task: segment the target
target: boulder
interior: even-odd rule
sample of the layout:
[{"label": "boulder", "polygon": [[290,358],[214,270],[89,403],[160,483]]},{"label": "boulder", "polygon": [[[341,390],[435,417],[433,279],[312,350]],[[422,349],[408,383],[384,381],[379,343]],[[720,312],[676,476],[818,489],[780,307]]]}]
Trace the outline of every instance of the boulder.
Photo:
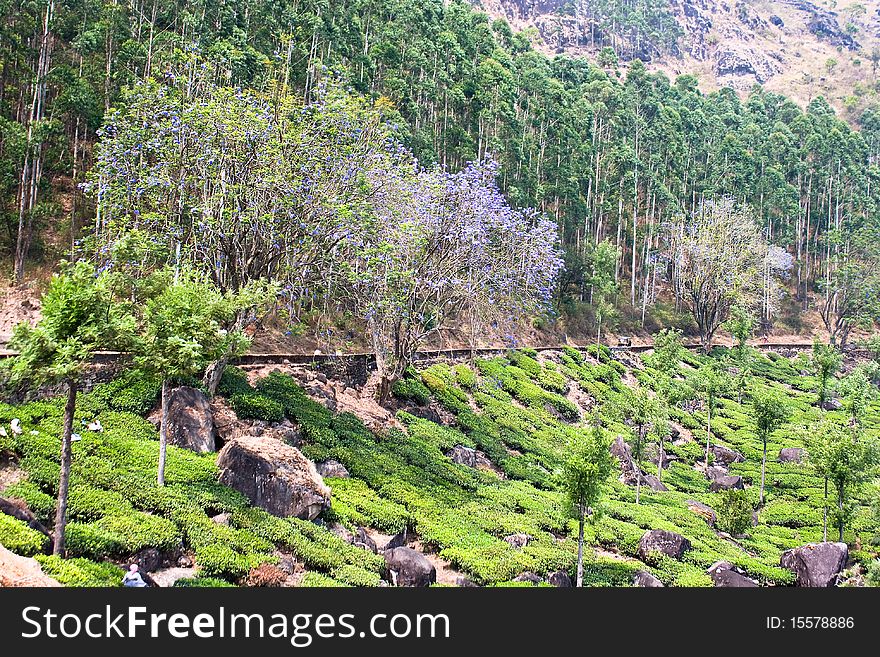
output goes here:
[{"label": "boulder", "polygon": [[374,540],[368,535],[363,527],[358,527],[350,542],[355,546],[371,552],[374,554],[378,554],[378,549]]},{"label": "boulder", "polygon": [[446,454],[454,463],[473,468],[486,467],[491,468],[492,464],[485,454],[477,450],[460,445],[456,445],[450,450]]},{"label": "boulder", "polygon": [[253,436],[244,436],[235,439],[225,445],[218,456],[217,465],[221,471],[220,481],[244,494],[255,505],[277,516],[284,517],[292,516],[309,520],[316,518],[324,509],[329,507],[331,492],[315,469],[314,464],[293,447],[273,438]]},{"label": "boulder", "polygon": [[572,580],[566,572],[562,571],[557,571],[550,573],[547,577],[547,582],[555,587],[562,588],[568,588],[572,587]]},{"label": "boulder", "polygon": [[757,587],[758,585],[755,581],[747,577],[738,569],[734,567],[730,562],[720,561],[712,565],[707,571],[707,573],[713,581],[716,587],[744,588]]},{"label": "boulder", "polygon": [[830,587],[836,584],[838,575],[845,568],[848,558],[848,546],[844,543],[823,542],[807,544],[784,552],[781,557],[781,565],[793,571],[796,575],[796,585],[803,587]]},{"label": "boulder", "polygon": [[652,475],[647,475],[643,477],[643,484],[649,487],[651,490],[660,492],[669,490],[656,476]]},{"label": "boulder", "polygon": [[801,463],[805,454],[805,450],[801,448],[784,448],[779,451],[778,460],[781,463]]},{"label": "boulder", "polygon": [[532,538],[531,536],[523,533],[518,533],[505,536],[503,540],[509,544],[512,548],[520,549],[528,545]]},{"label": "boulder", "polygon": [[347,543],[351,544],[354,540],[354,536],[346,527],[339,523],[334,523],[328,526],[328,530]]},{"label": "boulder", "polygon": [[659,553],[680,560],[685,551],[691,549],[691,544],[689,540],[677,533],[665,530],[649,530],[642,537],[639,542],[638,553],[641,560],[645,561],[651,557],[649,555]]},{"label": "boulder", "polygon": [[656,587],[664,587],[663,583],[653,575],[644,570],[640,570],[635,573],[633,581],[633,585],[637,587],[655,588]]},{"label": "boulder", "polygon": [[687,500],[686,504],[692,512],[704,518],[709,526],[714,526],[716,519],[716,514],[711,507],[696,500]]},{"label": "boulder", "polygon": [[25,501],[14,498],[0,498],[0,513],[6,514],[24,522],[31,528],[43,534],[47,539],[51,537],[49,531],[44,527],[30,510]]},{"label": "boulder", "polygon": [[628,485],[635,485],[639,477],[643,476],[639,469],[637,469],[633,460],[630,446],[625,442],[621,436],[617,436],[610,447],[610,453],[618,459],[621,471],[621,481]]},{"label": "boulder", "polygon": [[216,432],[211,407],[207,396],[198,389],[187,386],[181,386],[172,390],[168,404],[168,427],[167,434],[169,443],[199,453],[208,453],[216,450]]},{"label": "boulder", "polygon": [[725,476],[714,480],[710,485],[710,492],[717,492],[722,490],[739,489],[744,489],[744,483],[741,476],[735,475],[737,476]]},{"label": "boulder", "polygon": [[729,470],[724,466],[714,465],[709,467],[706,471],[706,475],[709,480],[713,481],[722,477],[729,475]]},{"label": "boulder", "polygon": [[142,574],[146,572],[152,572],[160,568],[162,561],[162,556],[160,550],[150,547],[144,549],[137,553],[130,559],[130,563],[137,563]]},{"label": "boulder", "polygon": [[402,587],[421,587],[428,586],[436,581],[436,569],[425,556],[413,549],[406,547],[397,547],[390,550],[386,550],[384,554],[386,564],[394,585]]},{"label": "boulder", "polygon": [[406,545],[407,541],[407,533],[405,528],[403,531],[393,536],[386,544],[383,548],[383,550],[389,550],[404,546]]},{"label": "boulder", "polygon": [[742,454],[732,449],[719,445],[714,445],[709,449],[714,456],[714,462],[728,465],[732,463],[743,462],[744,458]]},{"label": "boulder", "polygon": [[316,470],[322,477],[347,478],[350,476],[348,470],[340,463],[333,459],[329,459],[329,460],[316,464]]},{"label": "boulder", "polygon": [[42,572],[40,564],[35,559],[23,557],[13,553],[0,544],[0,587],[61,587],[59,583]]},{"label": "boulder", "polygon": [[543,579],[534,572],[526,571],[517,576],[512,580],[515,582],[528,582],[536,585],[541,583]]},{"label": "boulder", "polygon": [[842,403],[840,400],[832,398],[824,401],[821,406],[824,410],[833,411],[837,411],[842,409]]},{"label": "boulder", "polygon": [[460,575],[456,577],[455,585],[459,587],[478,587],[478,585],[468,578]]},{"label": "boulder", "polygon": [[229,526],[231,518],[231,514],[227,512],[228,513],[221,513],[214,516],[211,519],[213,522],[220,525]]}]

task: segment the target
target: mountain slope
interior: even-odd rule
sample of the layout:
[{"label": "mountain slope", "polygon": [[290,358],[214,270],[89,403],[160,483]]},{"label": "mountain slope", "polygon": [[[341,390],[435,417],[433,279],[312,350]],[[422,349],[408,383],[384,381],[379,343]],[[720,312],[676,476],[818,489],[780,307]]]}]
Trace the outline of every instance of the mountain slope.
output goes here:
[{"label": "mountain slope", "polygon": [[595,55],[608,45],[624,60],[640,58],[651,68],[671,75],[696,74],[705,91],[727,86],[744,92],[757,83],[773,91],[787,94],[804,106],[817,95],[823,95],[838,108],[858,109],[876,82],[876,63],[880,57],[880,3],[875,0],[832,2],[833,10],[824,4],[807,0],[661,0],[657,2],[638,1],[534,0],[475,0],[475,4],[494,17],[506,19],[515,29],[529,30],[535,46],[549,54]]}]

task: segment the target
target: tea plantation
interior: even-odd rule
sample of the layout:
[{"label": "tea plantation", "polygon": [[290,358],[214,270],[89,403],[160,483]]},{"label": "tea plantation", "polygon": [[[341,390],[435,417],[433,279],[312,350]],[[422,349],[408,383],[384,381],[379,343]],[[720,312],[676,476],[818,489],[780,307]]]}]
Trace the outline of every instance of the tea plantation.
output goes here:
[{"label": "tea plantation", "polygon": [[[158,433],[144,417],[156,401],[159,385],[131,374],[80,397],[75,424],[99,419],[104,433],[83,432],[74,446],[66,559],[42,555],[43,536],[16,519],[0,514],[0,543],[18,554],[36,557],[48,575],[69,586],[118,586],[126,559],[145,547],[189,553],[197,566],[197,576],[178,581],[179,586],[242,584],[251,569],[290,553],[307,569],[301,586],[378,586],[385,576],[383,558],[346,542],[327,528],[334,522],[353,530],[362,525],[390,535],[406,528],[417,535],[422,546],[479,585],[527,585],[513,580],[522,573],[574,572],[577,550],[577,525],[560,490],[559,473],[572,437],[598,420],[609,437],[633,437],[633,427],[625,422],[628,384],[653,389],[658,373],[635,357],[622,364],[605,347],[585,353],[570,348],[549,357],[525,350],[467,365],[434,365],[409,375],[395,386],[402,426],[374,434],[354,414],[334,414],[308,397],[292,378],[277,371],[251,387],[240,371],[229,367],[219,390],[240,416],[276,420],[285,415],[302,428],[302,452],[316,462],[335,458],[350,472],[350,478],[325,480],[332,489],[332,507],[316,522],[278,518],[250,505],[241,494],[218,483],[216,456],[169,447],[165,487],[157,487]],[[776,390],[790,408],[789,422],[773,433],[768,446],[765,502],[753,525],[750,509],[758,507],[762,447],[746,399],[739,403],[736,391],[724,396],[712,414],[712,442],[743,454],[744,461],[730,464],[730,474],[744,478],[746,504],[734,494],[710,492],[709,480],[699,468],[705,453],[706,413],[699,404],[673,406],[671,421],[680,428],[678,441],[666,440],[665,451],[672,459],[662,475],[665,492],[643,487],[638,505],[633,488],[611,477],[601,506],[587,525],[586,586],[630,586],[636,571],[647,570],[668,586],[712,586],[705,569],[722,559],[764,585],[791,585],[795,575],[779,565],[782,551],[822,539],[824,484],[809,462],[779,463],[779,449],[804,446],[805,430],[823,415],[846,425],[845,411],[821,411],[817,403],[817,382],[797,360],[755,354],[753,387]],[[54,518],[63,399],[14,406],[0,404],[0,426],[18,417],[24,431],[0,438],[0,458],[21,468],[27,475],[1,492],[3,497],[23,499],[45,525]],[[876,559],[876,521],[868,489],[855,496],[855,507],[845,535],[853,562],[867,567]],[[646,529],[667,529],[688,537],[693,547],[679,560],[666,557],[639,561],[638,544]],[[493,466],[478,469],[454,463],[445,453],[458,445],[482,451]],[[725,354],[718,349],[709,356],[686,354],[675,375],[681,378]],[[869,436],[880,434],[880,403],[872,401],[864,426]],[[718,516],[714,527],[687,506],[693,499],[713,508]],[[417,416],[430,405],[442,407],[447,425]],[[656,474],[655,446],[647,446],[641,465],[646,474]],[[531,538],[524,547],[514,547],[503,539],[510,534],[526,534]],[[229,525],[217,524],[212,516],[229,513]],[[831,523],[828,540],[836,540],[836,527]],[[592,399],[591,409],[575,400]]]}]

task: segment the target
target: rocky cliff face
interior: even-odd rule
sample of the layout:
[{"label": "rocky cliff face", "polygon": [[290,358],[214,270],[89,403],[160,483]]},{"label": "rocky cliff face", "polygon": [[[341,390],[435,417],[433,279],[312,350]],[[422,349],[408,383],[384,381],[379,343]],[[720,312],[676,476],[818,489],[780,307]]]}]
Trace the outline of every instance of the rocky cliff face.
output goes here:
[{"label": "rocky cliff face", "polygon": [[534,45],[548,54],[594,55],[605,46],[613,47],[622,61],[639,57],[652,69],[664,71],[671,76],[688,73],[697,75],[705,90],[728,86],[744,92],[756,84],[787,94],[803,104],[821,94],[841,108],[857,83],[868,85],[875,83],[876,64],[872,64],[872,53],[880,44],[880,0],[838,0],[832,9],[818,0],[659,0],[645,3],[644,20],[627,20],[621,7],[633,3],[614,2],[596,3],[589,0],[471,0],[491,16],[505,19],[516,29],[532,28]]}]

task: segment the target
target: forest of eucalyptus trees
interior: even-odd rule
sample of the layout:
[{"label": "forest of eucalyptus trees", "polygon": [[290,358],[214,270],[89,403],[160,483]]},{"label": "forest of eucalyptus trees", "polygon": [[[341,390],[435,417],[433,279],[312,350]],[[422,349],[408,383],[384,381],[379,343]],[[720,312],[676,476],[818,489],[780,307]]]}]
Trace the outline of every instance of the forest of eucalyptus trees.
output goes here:
[{"label": "forest of eucalyptus trees", "polygon": [[[556,221],[567,256],[568,269],[560,301],[587,299],[596,246],[609,241],[618,253],[614,266],[617,305],[643,314],[674,279],[674,237],[705,203],[728,197],[744,205],[768,242],[784,248],[793,259],[791,287],[802,307],[819,309],[833,339],[845,340],[853,325],[875,314],[880,223],[877,218],[880,171],[872,121],[861,132],[840,119],[821,96],[802,109],[785,97],[756,88],[743,100],[731,89],[702,94],[694,77],[651,74],[638,59],[622,64],[609,48],[596,63],[579,58],[545,56],[502,21],[492,21],[463,0],[294,0],[223,3],[212,0],[0,0],[0,230],[13,277],[22,282],[33,259],[59,255],[58,243],[72,250],[94,225],[94,200],[83,196],[81,186],[94,162],[94,147],[107,110],[126,102],[124,90],[137,82],[161,77],[194,51],[215,64],[215,84],[252,89],[267,98],[291,94],[313,101],[323,79],[333,76],[381,108],[403,141],[424,164],[438,163],[452,171],[491,157],[500,164],[499,183],[512,205],[537,208]],[[616,16],[632,3],[604,2],[602,16]],[[759,312],[769,321],[772,308],[768,283]],[[660,30],[674,47],[675,30]],[[665,19],[652,18],[655,32]]]}]

